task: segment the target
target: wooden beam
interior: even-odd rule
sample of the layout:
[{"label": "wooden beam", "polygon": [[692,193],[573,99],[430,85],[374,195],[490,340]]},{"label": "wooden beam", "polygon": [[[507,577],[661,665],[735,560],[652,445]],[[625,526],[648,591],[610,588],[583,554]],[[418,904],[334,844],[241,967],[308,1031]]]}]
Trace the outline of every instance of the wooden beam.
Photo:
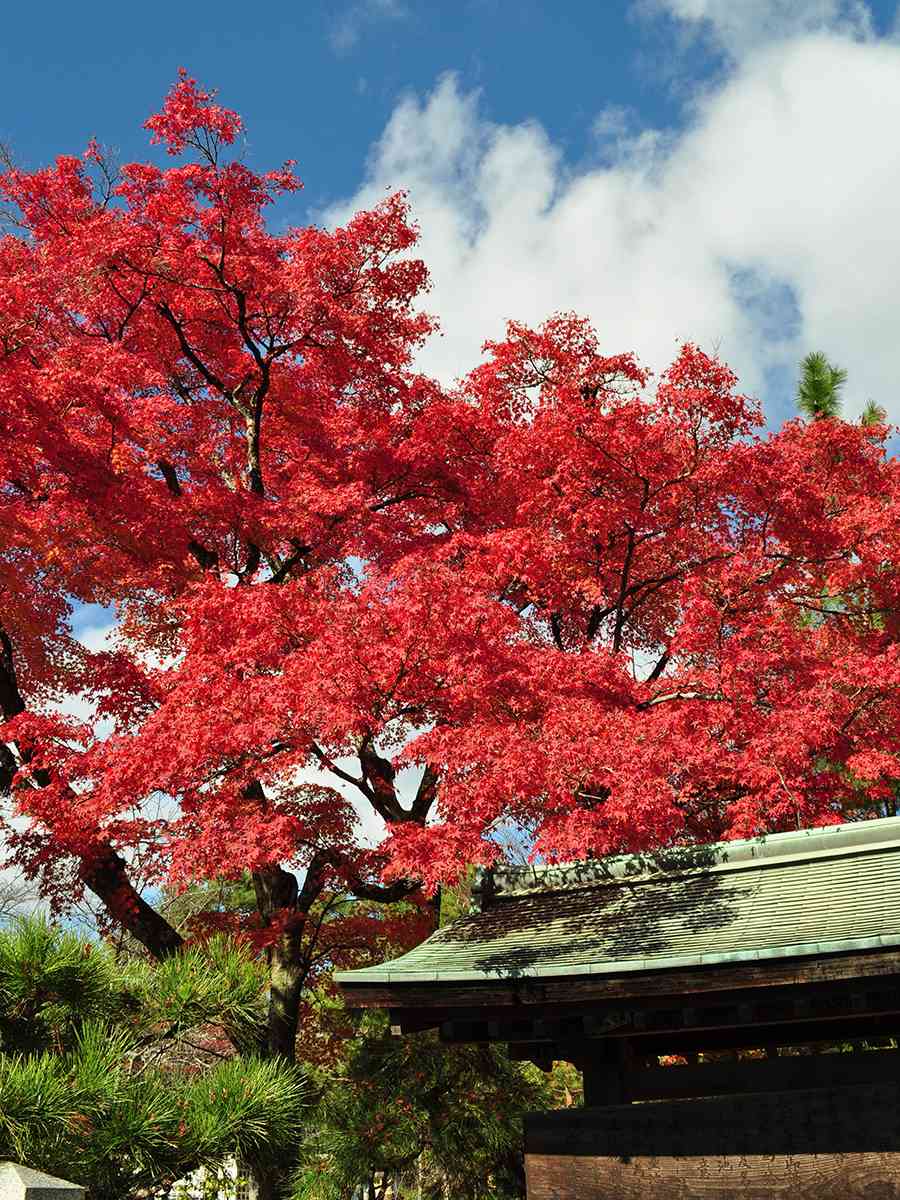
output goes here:
[{"label": "wooden beam", "polygon": [[469,1010],[448,1015],[440,1010],[393,1010],[391,1020],[404,1032],[433,1026],[436,1016],[441,1016],[440,1030],[442,1039],[450,1043],[570,1044],[622,1037],[668,1040],[690,1032],[701,1049],[708,1034],[721,1030],[735,1030],[733,1045],[765,1045],[770,1034],[774,1045],[809,1040],[805,1033],[795,1034],[794,1028],[822,1022],[832,1027],[843,1020],[853,1032],[846,1036],[859,1036],[860,1023],[887,1016],[900,1023],[900,987],[881,987],[879,981],[854,981],[850,983],[792,988],[769,988],[692,997],[687,1005],[684,997],[661,997],[619,1006],[536,1006],[532,1008]]},{"label": "wooden beam", "polygon": [[682,997],[768,987],[780,987],[895,977],[900,980],[900,950],[892,949],[859,953],[837,954],[819,958],[776,959],[669,970],[576,976],[523,977],[514,979],[461,982],[366,984],[341,984],[348,1007],[375,1007],[395,1009],[441,1010],[585,1003],[674,995]]},{"label": "wooden beam", "polygon": [[863,1153],[836,1154],[729,1155],[692,1156],[688,1162],[682,1155],[656,1155],[649,1159],[622,1155],[586,1157],[557,1154],[549,1155],[525,1154],[528,1200],[674,1200],[758,1200],[762,1197],[789,1197],[793,1200],[870,1200],[900,1196],[900,1156],[897,1152]]},{"label": "wooden beam", "polygon": [[744,1093],[779,1091],[876,1083],[896,1083],[900,1076],[900,1052],[895,1050],[807,1055],[782,1055],[772,1059],[744,1060],[694,1065],[630,1069],[626,1086],[631,1101],[663,1100]]},{"label": "wooden beam", "polygon": [[747,1155],[754,1157],[784,1154],[836,1154],[870,1152],[900,1153],[900,1088],[895,1084],[871,1085],[729,1095],[712,1098],[565,1110],[528,1115],[525,1124],[525,1152],[535,1154],[598,1157],[626,1157]]}]

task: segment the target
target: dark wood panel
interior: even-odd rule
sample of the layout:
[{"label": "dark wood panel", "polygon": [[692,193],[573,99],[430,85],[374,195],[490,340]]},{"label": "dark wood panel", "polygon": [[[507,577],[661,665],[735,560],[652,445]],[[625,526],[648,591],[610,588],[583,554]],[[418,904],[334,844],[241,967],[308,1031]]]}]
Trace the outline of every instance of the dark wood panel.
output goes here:
[{"label": "dark wood panel", "polygon": [[632,1067],[627,1074],[628,1097],[633,1101],[710,1096],[741,1092],[759,1092],[855,1085],[867,1083],[900,1083],[900,1051],[866,1052],[786,1056],[766,1059],[652,1068]]},{"label": "dark wood panel", "polygon": [[[851,983],[722,993],[702,996],[652,998],[616,1007],[598,1005],[594,1009],[539,1006],[474,1013],[440,1022],[441,1038],[448,1042],[565,1043],[579,1040],[627,1036],[667,1036],[671,1032],[772,1027],[781,1024],[807,1024],[812,1021],[847,1021],[855,1024],[861,1017],[900,1016],[900,987],[878,986],[878,981],[855,981]],[[396,1032],[413,1032],[421,1026],[416,1020],[412,1029],[405,1019],[405,1010],[391,1012]]]},{"label": "dark wood panel", "polygon": [[536,1155],[599,1158],[705,1158],[878,1153],[900,1154],[900,1085],[895,1083],[781,1092],[773,1092],[548,1112],[527,1116],[525,1126],[525,1152]]},{"label": "dark wood panel", "polygon": [[882,1015],[861,1014],[855,1018],[846,1017],[836,1020],[814,1020],[731,1028],[675,1031],[634,1038],[635,1045],[641,1055],[683,1054],[700,1051],[756,1048],[769,1045],[782,1046],[869,1039],[874,1040],[900,1036],[900,1020],[896,1014]]},{"label": "dark wood panel", "polygon": [[770,1024],[784,1020],[801,1020],[862,1013],[900,1013],[900,976],[893,974],[809,984],[766,985],[710,991],[698,994],[668,991],[644,997],[563,999],[515,1005],[482,1004],[424,1008],[404,1007],[391,1009],[391,1021],[405,1032],[415,1032],[451,1022],[460,1026],[470,1023],[501,1023],[506,1040],[531,1040],[536,1037],[535,1023],[544,1023],[556,1036],[559,1027],[575,1022],[580,1032],[593,1036],[622,1029],[651,1032],[664,1013],[666,1025],[676,1013],[679,1025],[717,1027],[747,1022],[748,1016],[755,1023]]}]

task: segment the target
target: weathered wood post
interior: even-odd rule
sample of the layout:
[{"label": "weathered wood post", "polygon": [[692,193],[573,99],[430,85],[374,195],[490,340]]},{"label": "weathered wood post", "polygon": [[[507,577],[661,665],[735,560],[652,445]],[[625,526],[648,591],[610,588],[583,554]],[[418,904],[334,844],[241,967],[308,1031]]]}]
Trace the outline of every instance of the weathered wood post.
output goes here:
[{"label": "weathered wood post", "polygon": [[85,1200],[85,1189],[70,1182],[12,1162],[0,1162],[0,1200]]}]

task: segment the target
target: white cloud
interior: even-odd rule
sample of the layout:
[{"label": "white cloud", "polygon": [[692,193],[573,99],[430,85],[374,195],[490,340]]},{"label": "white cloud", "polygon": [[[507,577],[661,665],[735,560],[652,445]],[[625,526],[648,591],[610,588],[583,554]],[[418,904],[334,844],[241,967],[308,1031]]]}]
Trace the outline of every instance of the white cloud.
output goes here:
[{"label": "white cloud", "polygon": [[850,37],[870,38],[873,33],[871,14],[866,4],[859,0],[636,0],[633,8],[638,15],[650,17],[667,16],[680,23],[682,32],[708,37],[731,58],[740,58],[764,45],[815,32],[838,32]]},{"label": "white cloud", "polygon": [[[51,707],[60,712],[88,725],[93,725],[96,734],[101,737],[105,737],[111,732],[112,724],[109,719],[97,720],[96,701],[80,692],[70,692],[61,696]],[[76,622],[75,634],[78,641],[93,653],[114,649],[117,626],[114,620],[105,619],[94,622]]]},{"label": "white cloud", "polygon": [[336,54],[346,54],[357,46],[366,30],[382,22],[400,20],[407,16],[406,5],[399,0],[359,0],[342,11],[332,28],[329,41]]},{"label": "white cloud", "polygon": [[84,624],[78,627],[76,635],[79,642],[90,651],[95,653],[114,648],[114,637],[117,630],[117,626],[115,620],[105,620],[98,623]]},{"label": "white cloud", "polygon": [[[423,353],[422,366],[449,380],[478,362],[482,340],[501,336],[507,317],[538,322],[556,310],[576,310],[593,319],[608,352],[631,349],[656,370],[670,361],[681,338],[718,350],[739,373],[745,390],[763,394],[772,369],[793,373],[801,354],[818,347],[849,369],[848,411],[874,397],[900,419],[900,339],[897,328],[900,239],[896,236],[900,159],[893,132],[900,126],[900,46],[827,31],[761,46],[693,105],[689,124],[676,135],[637,127],[627,114],[606,111],[595,130],[604,143],[600,166],[574,170],[538,124],[495,125],[482,117],[477,94],[463,94],[453,76],[443,77],[429,96],[403,98],[371,155],[366,181],[355,196],[323,215],[332,224],[396,188],[407,188],[422,231],[421,253],[432,270],[433,288],[426,305],[441,318],[443,333]],[[711,0],[690,0],[698,10],[720,10]]]}]

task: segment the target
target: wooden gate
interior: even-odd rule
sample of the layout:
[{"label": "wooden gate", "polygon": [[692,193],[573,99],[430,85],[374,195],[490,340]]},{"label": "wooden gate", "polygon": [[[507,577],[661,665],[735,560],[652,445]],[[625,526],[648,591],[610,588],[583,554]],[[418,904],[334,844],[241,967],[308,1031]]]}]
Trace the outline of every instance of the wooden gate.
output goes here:
[{"label": "wooden gate", "polygon": [[529,1200],[725,1200],[732,1197],[759,1200],[790,1196],[790,1200],[900,1200],[900,1085],[873,1085],[805,1091],[777,1092],[590,1108],[529,1116],[526,1126],[526,1165]]}]

